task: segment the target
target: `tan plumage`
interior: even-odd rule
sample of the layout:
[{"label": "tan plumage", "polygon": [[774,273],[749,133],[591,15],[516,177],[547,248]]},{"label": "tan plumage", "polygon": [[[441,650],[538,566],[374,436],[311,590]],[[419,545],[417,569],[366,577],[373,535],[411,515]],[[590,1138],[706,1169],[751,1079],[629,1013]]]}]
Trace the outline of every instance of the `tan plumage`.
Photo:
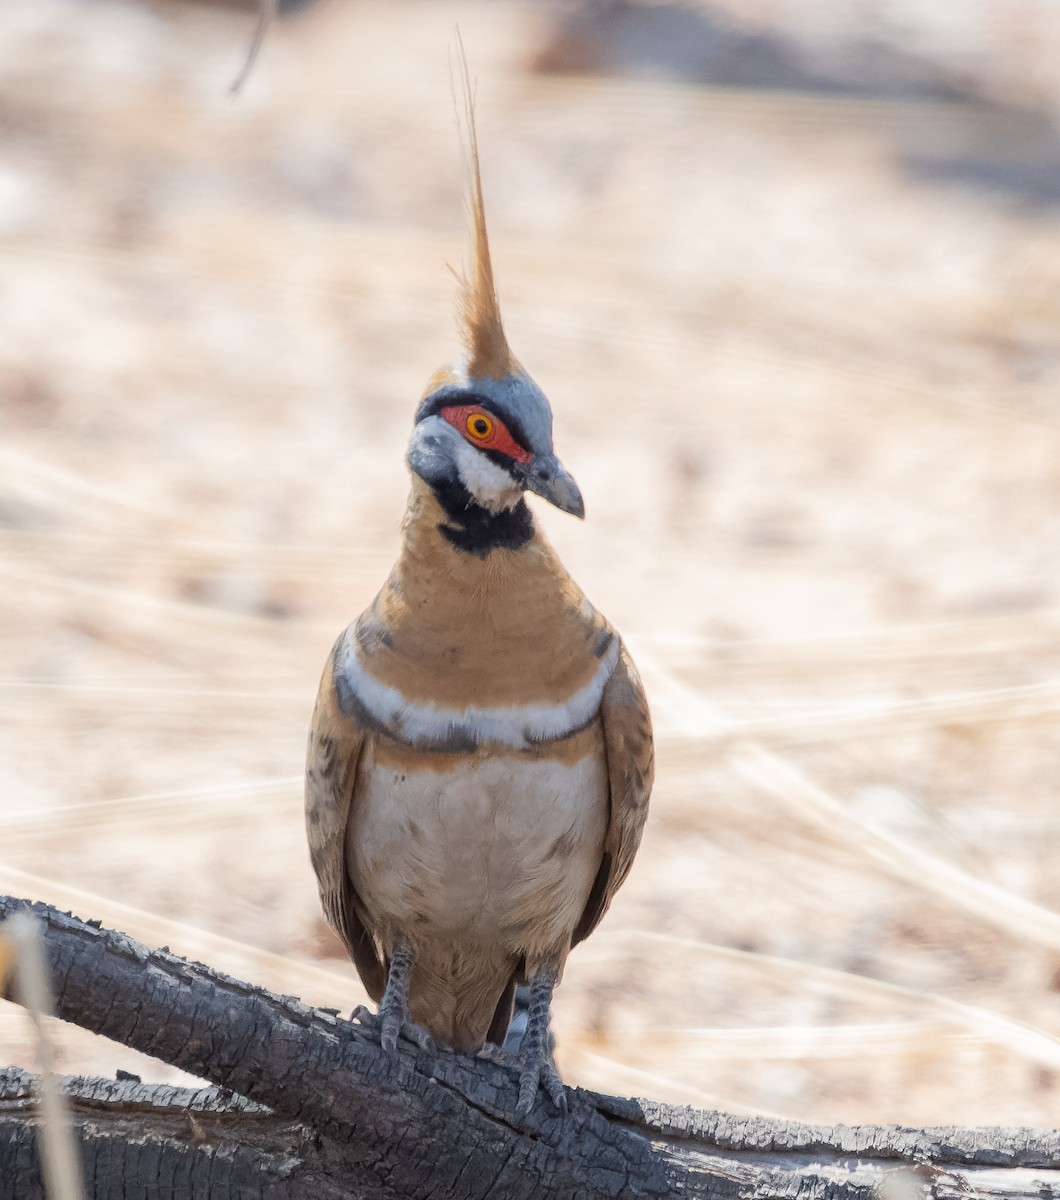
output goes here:
[{"label": "tan plumage", "polygon": [[[392,1045],[399,1029],[425,1028],[437,1041],[465,1051],[505,1037],[516,982],[529,981],[532,995],[520,1085],[520,1108],[529,1107],[540,1081],[559,1104],[561,1087],[547,1060],[548,1004],[571,947],[595,929],[630,868],[644,826],[653,773],[652,727],[640,679],[616,632],[590,604],[534,525],[521,494],[530,488],[580,516],[581,494],[553,454],[548,402],[509,354],[493,286],[470,94],[466,79],[476,266],[463,298],[470,363],[435,376],[418,414],[408,455],[413,479],[399,559],[372,605],[339,637],[323,672],[309,739],[306,782],[307,837],[326,916],[342,938],[380,1012],[383,1043]],[[468,412],[520,439],[482,458]]]},{"label": "tan plumage", "polygon": [[[409,994],[413,1018],[441,1041],[465,1049],[483,1042],[504,988],[527,954],[565,959],[569,946],[594,930],[630,868],[642,832],[653,775],[651,723],[642,686],[627,652],[622,649],[594,720],[573,735],[523,751],[487,744],[462,754],[412,748],[378,730],[361,714],[341,710],[335,678],[341,638],[324,671],[312,723],[307,766],[307,820],[311,853],[327,918],[343,939],[371,996],[379,1000],[386,980],[386,943],[400,930],[381,913],[368,911],[359,892],[366,886],[347,857],[347,828],[356,828],[357,798],[365,793],[366,749],[372,765],[413,773],[443,774],[466,762],[508,757],[515,763],[547,760],[570,767],[593,755],[606,761],[607,811],[594,869],[568,928],[551,944],[537,944],[531,933],[541,916],[531,907],[526,914],[527,931],[518,944],[478,945],[492,960],[477,973],[467,964],[454,966],[465,978],[461,1003],[424,970]],[[583,688],[600,660],[601,648],[616,637],[608,623],[590,606],[540,534],[527,551],[503,552],[484,580],[481,562],[460,553],[437,532],[440,510],[424,486],[416,481],[400,559],[373,605],[350,627],[375,676],[412,698],[448,705],[533,703]],[[489,623],[467,622],[467,609],[492,614]],[[420,985],[431,995],[420,1002]]]},{"label": "tan plumage", "polygon": [[608,777],[608,821],[599,876],[573,938],[573,945],[582,940],[595,929],[630,870],[641,839],[654,777],[654,747],[651,720],[642,682],[628,651],[623,647],[616,669],[603,693],[600,714],[604,737]]}]

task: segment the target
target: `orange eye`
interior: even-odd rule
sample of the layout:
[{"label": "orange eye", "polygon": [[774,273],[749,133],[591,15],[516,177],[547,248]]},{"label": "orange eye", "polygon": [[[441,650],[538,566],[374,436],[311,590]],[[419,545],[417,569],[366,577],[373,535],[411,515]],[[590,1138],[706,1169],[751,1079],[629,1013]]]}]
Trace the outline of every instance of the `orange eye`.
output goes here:
[{"label": "orange eye", "polygon": [[476,440],[483,441],[489,439],[494,430],[494,425],[492,420],[481,412],[475,412],[468,416],[466,422],[466,428],[469,435]]}]

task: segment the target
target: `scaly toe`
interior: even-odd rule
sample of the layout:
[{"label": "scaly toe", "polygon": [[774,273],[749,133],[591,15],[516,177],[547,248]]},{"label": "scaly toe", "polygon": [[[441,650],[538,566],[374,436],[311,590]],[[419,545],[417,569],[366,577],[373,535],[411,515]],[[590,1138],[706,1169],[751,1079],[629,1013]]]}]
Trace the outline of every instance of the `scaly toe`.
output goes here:
[{"label": "scaly toe", "polygon": [[548,1060],[531,1062],[522,1067],[519,1078],[519,1094],[516,1110],[517,1115],[526,1116],[531,1110],[535,1102],[539,1087],[543,1087],[558,1110],[564,1114],[568,1109],[566,1091],[555,1069]]},{"label": "scaly toe", "polygon": [[380,1020],[379,1015],[364,1005],[358,1005],[352,1011],[350,1015],[350,1021],[374,1030],[378,1028]]},{"label": "scaly toe", "polygon": [[397,1041],[401,1031],[402,1022],[399,1016],[393,1013],[381,1014],[380,1033],[380,1046],[386,1054],[396,1054],[397,1048]]},{"label": "scaly toe", "polygon": [[422,1027],[406,1020],[401,1025],[401,1035],[416,1045],[420,1050],[434,1054],[437,1053],[437,1047],[430,1033]]},{"label": "scaly toe", "polygon": [[568,1098],[566,1088],[556,1070],[550,1063],[546,1063],[545,1067],[542,1073],[541,1084],[545,1089],[558,1111],[565,1114],[568,1110]]},{"label": "scaly toe", "polygon": [[390,1013],[383,1015],[381,1024],[380,1043],[383,1050],[389,1054],[396,1053],[398,1038],[404,1038],[425,1052],[436,1053],[436,1047],[433,1039],[428,1031],[420,1026]]},{"label": "scaly toe", "polygon": [[417,1045],[420,1049],[434,1051],[434,1044],[429,1033],[417,1025],[404,1021],[395,1013],[379,1014],[362,1005],[354,1009],[351,1015],[351,1021],[355,1021],[367,1030],[378,1034],[381,1047],[386,1053],[396,1053],[398,1037],[403,1036]]},{"label": "scaly toe", "polygon": [[488,1042],[474,1052],[474,1056],[504,1066],[510,1067],[518,1065],[511,1057],[505,1054],[502,1048],[490,1042]]}]

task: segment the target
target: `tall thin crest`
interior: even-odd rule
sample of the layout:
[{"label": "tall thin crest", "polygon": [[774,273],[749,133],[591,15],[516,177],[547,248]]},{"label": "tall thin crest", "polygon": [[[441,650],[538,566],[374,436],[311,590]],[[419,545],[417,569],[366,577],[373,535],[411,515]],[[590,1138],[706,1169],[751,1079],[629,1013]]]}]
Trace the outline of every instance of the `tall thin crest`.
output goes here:
[{"label": "tall thin crest", "polygon": [[501,379],[513,370],[514,364],[504,331],[495,286],[485,216],[475,114],[475,102],[463,42],[457,29],[458,66],[463,97],[463,115],[467,138],[468,203],[472,224],[473,265],[470,274],[465,272],[460,276],[461,290],[459,308],[468,355],[468,377]]}]

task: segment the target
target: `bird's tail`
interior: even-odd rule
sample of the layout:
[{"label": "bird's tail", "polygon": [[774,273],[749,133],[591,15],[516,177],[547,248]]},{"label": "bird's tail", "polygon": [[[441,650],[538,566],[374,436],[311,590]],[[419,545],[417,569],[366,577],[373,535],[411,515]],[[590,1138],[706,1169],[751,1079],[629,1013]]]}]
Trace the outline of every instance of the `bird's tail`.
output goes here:
[{"label": "bird's tail", "polygon": [[498,947],[451,947],[429,946],[418,948],[409,986],[408,1001],[411,1020],[429,1031],[436,1042],[462,1051],[474,1050],[488,1041],[503,1046],[513,1009],[515,988],[521,962]]}]

